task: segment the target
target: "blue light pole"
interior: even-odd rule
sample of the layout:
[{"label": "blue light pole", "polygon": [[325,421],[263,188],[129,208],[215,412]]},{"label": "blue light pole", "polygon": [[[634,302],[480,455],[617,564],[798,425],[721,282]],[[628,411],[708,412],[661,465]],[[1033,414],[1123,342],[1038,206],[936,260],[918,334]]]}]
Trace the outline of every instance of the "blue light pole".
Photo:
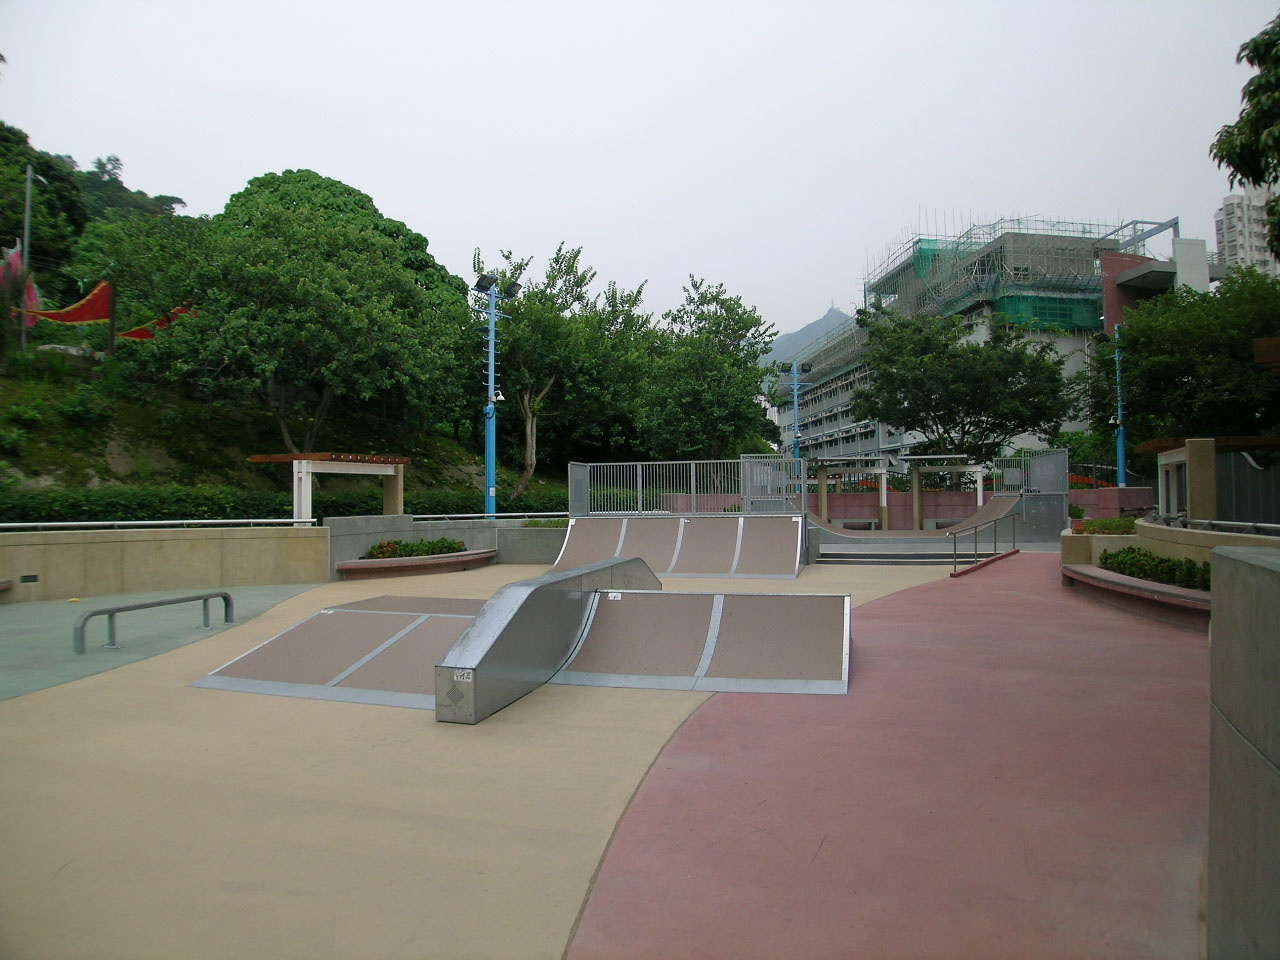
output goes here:
[{"label": "blue light pole", "polygon": [[1114,330],[1117,403],[1117,431],[1116,435],[1117,451],[1117,487],[1126,487],[1127,483],[1124,414],[1121,389],[1121,363],[1120,334],[1121,326],[1117,325]]},{"label": "blue light pole", "polygon": [[799,387],[802,385],[798,378],[800,373],[807,373],[811,371],[813,365],[806,363],[801,364],[787,363],[782,366],[783,372],[791,371],[792,377],[793,421],[793,458],[797,460],[801,459],[800,448],[800,434],[798,412],[798,405]]},{"label": "blue light pole", "polygon": [[474,312],[486,314],[487,320],[487,384],[486,403],[483,409],[485,424],[485,513],[487,517],[496,516],[496,402],[504,399],[496,384],[497,318],[509,319],[509,315],[498,313],[497,305],[498,299],[510,299],[518,294],[520,287],[518,282],[510,281],[500,293],[497,286],[497,277],[485,273],[480,275],[473,289],[487,297],[487,308],[483,310],[473,308]]}]

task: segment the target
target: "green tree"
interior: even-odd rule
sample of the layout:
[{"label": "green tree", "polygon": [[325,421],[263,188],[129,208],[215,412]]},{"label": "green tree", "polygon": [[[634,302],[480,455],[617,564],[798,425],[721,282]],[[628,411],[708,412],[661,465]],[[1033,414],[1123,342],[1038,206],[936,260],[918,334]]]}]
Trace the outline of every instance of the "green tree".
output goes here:
[{"label": "green tree", "polygon": [[867,381],[852,392],[853,410],[857,417],[882,421],[897,430],[921,432],[930,452],[963,452],[979,462],[988,462],[1020,434],[1050,435],[1068,415],[1070,406],[1062,374],[1063,361],[1051,343],[1031,341],[1019,328],[993,321],[984,340],[972,339],[960,317],[901,316],[889,313],[868,313],[859,318],[867,337],[858,359],[866,371]]},{"label": "green tree", "polygon": [[[1236,122],[1222,127],[1210,147],[1210,154],[1220,166],[1230,167],[1230,185],[1242,182],[1256,187],[1280,182],[1280,17],[1276,17],[1257,35],[1242,45],[1237,55],[1237,63],[1246,62],[1259,71],[1245,85],[1242,92],[1243,107]],[[1270,249],[1280,257],[1280,196],[1270,198],[1267,204]]]},{"label": "green tree", "polygon": [[[1280,378],[1253,363],[1253,340],[1280,335],[1280,281],[1250,268],[1231,272],[1214,292],[1198,292],[1184,285],[1127,310],[1120,338],[1126,429],[1129,441],[1135,444],[1162,437],[1274,434],[1280,427]],[[1115,340],[1099,343],[1081,380],[1088,412],[1097,429],[1106,429],[1115,411]]]},{"label": "green tree", "polygon": [[288,450],[310,451],[334,406],[390,394],[406,406],[427,405],[437,399],[436,385],[454,373],[443,349],[468,322],[464,283],[441,268],[426,251],[426,239],[380,214],[368,196],[343,183],[305,170],[258,176],[205,228],[203,263],[196,276],[197,314],[174,325],[169,334],[143,345],[154,351],[170,378],[187,383],[204,395],[255,399],[275,417]]},{"label": "green tree", "polygon": [[93,219],[113,221],[139,217],[147,217],[175,213],[176,208],[185,206],[185,201],[178,197],[166,195],[151,196],[140,190],[130,190],[122,180],[123,162],[114,154],[104,158],[95,158],[92,170],[78,173],[78,178],[90,215]]},{"label": "green tree", "polygon": [[641,440],[650,455],[658,459],[718,459],[733,456],[746,449],[756,449],[769,430],[764,402],[767,368],[759,365],[775,334],[773,326],[765,322],[754,307],[746,305],[740,296],[729,295],[722,284],[712,285],[691,275],[681,304],[662,316],[667,325],[653,341],[654,360],[639,412]]}]

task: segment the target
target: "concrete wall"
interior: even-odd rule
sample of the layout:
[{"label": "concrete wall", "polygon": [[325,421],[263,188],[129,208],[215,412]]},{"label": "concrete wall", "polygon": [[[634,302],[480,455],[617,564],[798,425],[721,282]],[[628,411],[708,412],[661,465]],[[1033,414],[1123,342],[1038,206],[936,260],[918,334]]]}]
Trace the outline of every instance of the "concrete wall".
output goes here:
[{"label": "concrete wall", "polygon": [[1280,537],[1241,534],[1214,531],[1174,528],[1139,520],[1136,526],[1139,546],[1162,556],[1177,558],[1189,558],[1199,562],[1210,561],[1213,550],[1218,547],[1256,547],[1280,550]]},{"label": "concrete wall", "polygon": [[[0,580],[13,580],[13,589],[0,592],[0,603],[187,588],[210,588],[262,584],[315,583],[329,580],[329,532],[326,528],[282,527],[224,527],[0,533]],[[21,583],[22,577],[36,577],[35,582]]]},{"label": "concrete wall", "polygon": [[[331,532],[331,562],[360,558],[372,545],[385,540],[433,540],[445,537],[462,541],[468,549],[494,549],[498,550],[497,563],[552,564],[558,556],[566,534],[565,528],[528,528],[523,519],[488,519],[416,521],[409,515],[390,516],[374,515],[359,517],[331,517],[325,521]],[[330,578],[337,579],[336,572],[331,572]]]},{"label": "concrete wall", "polygon": [[1155,490],[1150,487],[1111,487],[1113,488],[1074,489],[1069,492],[1069,503],[1084,507],[1086,518],[1119,517],[1130,511],[1154,507],[1157,502]]},{"label": "concrete wall", "polygon": [[1208,958],[1223,958],[1280,958],[1280,626],[1280,552],[1265,549],[1221,548],[1213,552],[1211,676],[1211,745],[1207,920]]},{"label": "concrete wall", "polygon": [[1133,535],[1097,535],[1075,534],[1064,532],[1061,536],[1061,563],[1066,564],[1087,564],[1097,565],[1103,550],[1114,552],[1129,546],[1140,546],[1137,537]]}]

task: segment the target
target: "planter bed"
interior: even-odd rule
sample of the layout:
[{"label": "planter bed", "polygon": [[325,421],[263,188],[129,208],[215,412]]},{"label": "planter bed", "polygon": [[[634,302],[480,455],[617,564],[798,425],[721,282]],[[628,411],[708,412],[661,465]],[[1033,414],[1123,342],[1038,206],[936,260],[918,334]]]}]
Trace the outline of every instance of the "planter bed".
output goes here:
[{"label": "planter bed", "polygon": [[1102,600],[1135,612],[1199,629],[1207,628],[1210,615],[1210,593],[1133,577],[1113,572],[1092,564],[1063,564],[1061,568],[1063,585],[1083,590]]},{"label": "planter bed", "polygon": [[497,554],[495,549],[478,549],[437,555],[380,559],[358,559],[337,562],[334,567],[344,580],[353,580],[452,572],[477,568],[493,562]]}]

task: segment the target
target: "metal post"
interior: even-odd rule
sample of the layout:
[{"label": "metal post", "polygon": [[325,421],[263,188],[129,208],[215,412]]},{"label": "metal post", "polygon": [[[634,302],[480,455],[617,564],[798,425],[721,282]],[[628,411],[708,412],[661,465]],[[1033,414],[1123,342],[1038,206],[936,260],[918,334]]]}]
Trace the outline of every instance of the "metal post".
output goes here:
[{"label": "metal post", "polygon": [[690,461],[690,489],[691,493],[690,506],[690,513],[696,513],[696,489],[697,485],[696,472],[696,462]]},{"label": "metal post", "polygon": [[1116,435],[1117,449],[1117,487],[1127,487],[1124,415],[1121,388],[1121,363],[1120,332],[1121,328],[1118,324],[1115,328],[1115,355],[1117,402],[1117,431]]},{"label": "metal post", "polygon": [[485,514],[492,519],[496,514],[496,327],[497,312],[496,308],[498,293],[496,283],[487,290],[488,349],[487,364],[487,402],[484,408],[485,428]]},{"label": "metal post", "polygon": [[210,598],[206,597],[202,600],[203,616],[203,625],[205,629],[210,629],[210,611],[209,606]]},{"label": "metal post", "polygon": [[108,614],[108,643],[103,646],[112,649],[118,648],[116,629],[116,614],[113,612]]},{"label": "metal post", "polygon": [[791,365],[793,401],[793,455],[796,460],[801,459],[800,446],[800,436],[798,414],[799,363],[793,361]]},{"label": "metal post", "polygon": [[643,512],[643,463],[637,463],[636,482],[637,495],[636,512]]},{"label": "metal post", "polygon": [[[33,165],[28,163],[26,169],[26,182],[22,254],[24,275],[22,279],[22,285],[19,295],[20,300],[25,300],[25,294],[31,272],[30,241],[30,228],[32,195]],[[26,350],[26,319],[23,315],[19,318],[19,350]]]}]

